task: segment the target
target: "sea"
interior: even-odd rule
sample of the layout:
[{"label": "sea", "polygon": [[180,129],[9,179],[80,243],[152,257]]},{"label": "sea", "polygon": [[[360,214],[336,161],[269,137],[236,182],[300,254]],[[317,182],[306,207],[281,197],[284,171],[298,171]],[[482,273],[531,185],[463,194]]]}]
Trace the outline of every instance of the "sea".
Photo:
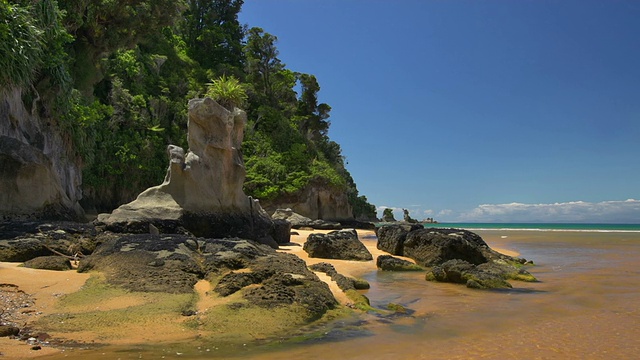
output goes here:
[{"label": "sea", "polygon": [[426,228],[460,228],[470,230],[499,230],[522,231],[571,231],[594,232],[640,232],[640,224],[622,224],[600,223],[472,223],[455,223],[426,223],[422,225]]}]

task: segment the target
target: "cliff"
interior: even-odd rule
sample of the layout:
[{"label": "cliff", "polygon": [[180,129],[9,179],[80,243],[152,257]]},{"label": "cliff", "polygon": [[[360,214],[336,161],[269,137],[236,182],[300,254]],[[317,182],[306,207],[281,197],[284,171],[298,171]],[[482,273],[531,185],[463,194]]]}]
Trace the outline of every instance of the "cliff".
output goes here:
[{"label": "cliff", "polygon": [[347,195],[344,190],[338,189],[318,183],[312,183],[296,194],[281,197],[271,200],[261,200],[261,204],[266,211],[271,214],[278,209],[291,209],[298,214],[311,219],[318,219],[334,221],[345,220],[354,220],[353,209],[349,203]]},{"label": "cliff", "polygon": [[22,101],[20,88],[0,90],[0,217],[4,219],[24,218],[29,219],[80,219],[84,213],[79,203],[82,196],[80,188],[81,180],[81,171],[77,159],[70,155],[71,151],[68,140],[63,138],[58,130],[54,119],[42,118],[37,114],[29,112]]}]

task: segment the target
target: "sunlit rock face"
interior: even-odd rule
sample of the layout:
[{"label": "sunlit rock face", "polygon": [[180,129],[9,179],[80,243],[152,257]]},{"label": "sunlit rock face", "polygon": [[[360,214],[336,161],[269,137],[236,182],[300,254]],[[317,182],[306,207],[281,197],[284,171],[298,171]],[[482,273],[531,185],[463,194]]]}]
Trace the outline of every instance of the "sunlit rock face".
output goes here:
[{"label": "sunlit rock face", "polygon": [[82,181],[79,160],[74,156],[69,139],[64,138],[54,124],[56,119],[42,117],[35,111],[29,111],[22,100],[20,88],[4,89],[0,88],[0,220],[27,219],[55,219],[76,220],[85,216],[79,202],[82,196],[79,185]]},{"label": "sunlit rock face", "polygon": [[245,195],[242,188],[246,173],[240,150],[246,118],[245,112],[237,108],[233,111],[229,111],[210,98],[190,100],[189,105],[188,140],[189,150],[185,152],[181,147],[168,145],[169,165],[164,182],[141,193],[133,202],[123,205],[109,214],[101,214],[98,218],[98,222],[103,223],[112,231],[134,232],[146,232],[150,223],[163,232],[179,232],[183,229],[198,236],[215,237],[227,237],[234,236],[256,239],[267,237],[272,224],[271,220],[257,201]]}]

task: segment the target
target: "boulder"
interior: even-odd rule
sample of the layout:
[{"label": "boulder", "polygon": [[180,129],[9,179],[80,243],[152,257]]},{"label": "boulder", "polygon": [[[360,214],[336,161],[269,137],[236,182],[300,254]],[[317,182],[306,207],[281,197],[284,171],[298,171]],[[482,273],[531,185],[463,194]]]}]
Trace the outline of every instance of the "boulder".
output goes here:
[{"label": "boulder", "polygon": [[188,232],[196,236],[209,237],[239,237],[256,240],[269,236],[272,226],[271,220],[258,201],[246,196],[242,189],[246,173],[240,150],[246,118],[245,112],[237,108],[231,112],[210,98],[189,100],[188,138],[189,151],[173,145],[167,146],[170,162],[164,182],[160,185],[145,190],[132,202],[121,206],[110,214],[100,214],[96,222],[111,231],[133,233],[148,233],[149,224],[153,225],[162,233],[181,233]]},{"label": "boulder", "polygon": [[[406,256],[415,260],[417,264],[428,268],[427,280],[463,283],[469,287],[478,288],[503,288],[512,286],[505,280],[537,281],[535,277],[520,267],[528,263],[525,259],[508,256],[492,250],[480,236],[470,231],[459,229],[433,228],[426,229],[421,226],[415,227],[408,225],[385,225],[377,229],[378,243],[378,248],[396,255]],[[379,257],[378,262],[384,261]]]},{"label": "boulder", "polygon": [[63,271],[72,269],[71,263],[69,259],[61,256],[43,256],[41,257],[37,257],[25,262],[24,266],[28,268],[48,270]]},{"label": "boulder", "polygon": [[20,330],[18,327],[7,325],[0,325],[0,337],[18,336],[20,332]]},{"label": "boulder", "polygon": [[398,255],[402,256],[404,253],[404,243],[409,232],[416,230],[423,229],[421,225],[416,224],[414,225],[403,224],[401,225],[387,225],[376,229],[376,234],[378,238],[377,249],[382,250],[394,255]]},{"label": "boulder", "polygon": [[455,259],[434,267],[426,274],[426,279],[430,281],[450,282],[464,284],[468,287],[480,289],[500,289],[513,287],[505,280],[513,278],[510,274],[515,273],[529,274],[524,270],[518,270],[508,265],[493,263],[486,263],[479,265],[475,265],[463,260]]},{"label": "boulder", "polygon": [[286,209],[278,209],[271,215],[272,219],[286,220],[291,223],[291,227],[295,229],[305,228],[309,228],[321,230],[333,230],[342,229],[342,225],[338,222],[327,221],[319,219],[313,220],[309,218],[296,213],[292,209],[288,208]]},{"label": "boulder", "polygon": [[273,225],[272,236],[276,243],[281,245],[290,243],[291,239],[291,232],[292,226],[290,222],[286,220],[280,219],[273,219]]},{"label": "boulder", "polygon": [[333,231],[327,234],[310,234],[302,249],[307,252],[310,257],[317,258],[334,259],[351,260],[368,261],[373,259],[372,255],[360,241],[355,230],[349,230]]},{"label": "boulder", "polygon": [[379,255],[376,261],[376,264],[378,268],[384,271],[423,271],[424,269],[416,264],[406,260],[397,258],[389,255]]},{"label": "boulder", "polygon": [[430,266],[442,264],[448,260],[461,259],[473,264],[479,264],[484,263],[490,260],[485,254],[485,250],[489,250],[488,246],[481,237],[476,234],[469,231],[458,229],[422,229],[409,232],[403,244],[403,255],[414,259],[419,265],[426,266]]}]

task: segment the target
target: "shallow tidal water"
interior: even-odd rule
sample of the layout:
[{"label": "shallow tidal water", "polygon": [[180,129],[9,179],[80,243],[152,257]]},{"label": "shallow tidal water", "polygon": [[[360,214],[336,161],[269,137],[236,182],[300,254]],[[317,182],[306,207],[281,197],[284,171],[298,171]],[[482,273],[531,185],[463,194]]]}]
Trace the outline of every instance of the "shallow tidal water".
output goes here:
[{"label": "shallow tidal water", "polygon": [[294,344],[275,341],[259,345],[251,344],[229,348],[219,347],[214,343],[201,338],[198,342],[169,345],[152,345],[136,348],[107,348],[66,351],[51,358],[59,359],[90,358],[114,359],[158,358],[206,359],[214,358],[271,359],[504,359],[637,359],[640,353],[640,232],[569,232],[484,230],[477,231],[491,246],[518,251],[521,257],[534,261],[536,265],[527,269],[541,281],[536,283],[513,282],[513,290],[495,291],[472,290],[460,285],[425,282],[423,273],[395,273],[374,271],[360,275],[371,283],[371,289],[364,292],[373,306],[384,307],[390,302],[400,304],[411,310],[408,316],[384,317],[366,315],[361,318],[341,320],[332,327],[322,327],[314,330],[324,335]]}]

